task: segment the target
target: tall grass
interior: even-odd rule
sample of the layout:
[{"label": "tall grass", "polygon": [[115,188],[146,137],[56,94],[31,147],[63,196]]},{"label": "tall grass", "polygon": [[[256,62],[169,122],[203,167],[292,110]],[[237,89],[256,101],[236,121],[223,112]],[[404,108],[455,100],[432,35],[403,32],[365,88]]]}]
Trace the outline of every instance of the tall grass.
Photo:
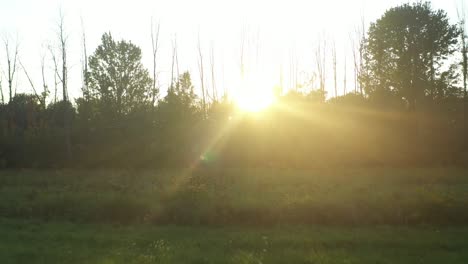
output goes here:
[{"label": "tall grass", "polygon": [[182,224],[201,225],[260,225],[293,224],[356,225],[393,224],[397,225],[418,224],[468,224],[468,171],[464,169],[425,168],[417,169],[353,169],[289,170],[267,169],[228,169],[205,168],[193,170],[127,171],[74,171],[70,170],[48,171],[9,171],[0,173],[0,217],[56,220],[68,220],[77,222]]}]

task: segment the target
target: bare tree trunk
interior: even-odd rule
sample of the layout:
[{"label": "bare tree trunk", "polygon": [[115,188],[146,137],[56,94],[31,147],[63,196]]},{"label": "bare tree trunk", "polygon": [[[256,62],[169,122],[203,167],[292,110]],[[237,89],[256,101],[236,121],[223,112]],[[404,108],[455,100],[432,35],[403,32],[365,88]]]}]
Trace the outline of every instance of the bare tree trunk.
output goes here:
[{"label": "bare tree trunk", "polygon": [[358,73],[359,93],[364,94],[362,82],[361,78],[362,74],[362,70],[364,69],[364,61],[365,43],[366,39],[365,34],[366,36],[365,23],[365,19],[363,15],[361,18],[361,29],[359,33],[360,40],[359,45],[359,69]]},{"label": "bare tree trunk", "polygon": [[280,67],[280,91],[277,92],[279,92],[278,96],[280,96],[281,95],[283,91],[284,79],[283,69],[283,65],[281,62]]},{"label": "bare tree trunk", "polygon": [[68,72],[67,63],[67,38],[65,30],[64,17],[62,12],[60,12],[59,22],[58,27],[59,32],[58,33],[59,42],[62,61],[61,69],[62,75],[61,74],[62,89],[64,105],[63,117],[64,119],[64,138],[65,142],[66,154],[68,161],[72,160],[71,135],[71,121],[70,117],[71,113],[69,113],[69,108],[67,104],[68,100],[67,79]]},{"label": "bare tree trunk", "polygon": [[320,37],[318,40],[318,48],[317,46],[315,57],[316,55],[316,62],[318,73],[320,85],[320,89],[324,94],[325,92],[326,72],[326,41],[325,39]]},{"label": "bare tree trunk", "polygon": [[294,53],[293,64],[293,69],[294,87],[296,91],[297,91],[299,87],[298,78],[298,62],[297,53],[295,49]]},{"label": "bare tree trunk", "polygon": [[152,105],[154,106],[155,103],[158,95],[159,91],[157,87],[157,54],[159,46],[159,41],[160,23],[157,24],[156,34],[154,31],[153,24],[153,19],[151,19],[151,35],[152,45],[153,65],[153,76],[152,97]]},{"label": "bare tree trunk", "polygon": [[57,103],[58,86],[58,83],[57,76],[58,75],[54,74],[54,104]]},{"label": "bare tree trunk", "polygon": [[60,46],[62,61],[62,65],[61,69],[62,73],[62,85],[63,101],[68,101],[67,78],[68,71],[67,70],[67,37],[65,36],[64,19],[63,14],[60,14],[59,31],[59,36]]},{"label": "bare tree trunk", "polygon": [[216,87],[215,76],[215,68],[214,53],[214,49],[213,44],[211,48],[210,61],[211,71],[212,87],[212,91],[213,99],[216,103],[218,100],[218,99]]},{"label": "bare tree trunk", "polygon": [[16,78],[15,80],[14,91],[13,96],[14,98],[17,94],[17,90],[19,85],[18,84],[18,80],[20,79]]},{"label": "bare tree trunk", "polygon": [[298,82],[298,62],[297,55],[295,47],[292,47],[289,54],[289,88],[297,92],[299,87]]},{"label": "bare tree trunk", "polygon": [[201,84],[202,94],[202,99],[203,115],[205,119],[207,114],[206,109],[206,99],[204,81],[204,73],[203,62],[203,58],[200,41],[200,37],[198,35],[198,47],[199,59],[198,63],[200,75]]},{"label": "bare tree trunk", "polygon": [[181,76],[180,75],[179,67],[178,56],[178,50],[177,39],[175,39],[175,62],[177,77]]},{"label": "bare tree trunk", "polygon": [[52,47],[50,46],[49,45],[49,49],[54,68],[54,103],[57,103],[58,97],[58,84],[62,82],[61,79],[61,77],[58,69],[58,65],[55,53]]},{"label": "bare tree trunk", "polygon": [[324,36],[323,45],[322,55],[323,63],[323,92],[326,93],[325,84],[326,86],[326,75],[327,55],[327,51],[326,49],[327,45],[327,41]]},{"label": "bare tree trunk", "polygon": [[5,100],[3,90],[2,81],[2,77],[0,74],[0,87],[1,103],[4,104],[5,102]]},{"label": "bare tree trunk", "polygon": [[245,77],[245,56],[244,52],[245,48],[245,28],[242,29],[241,38],[240,56],[240,68],[241,80],[243,81]]},{"label": "bare tree trunk", "polygon": [[7,37],[4,39],[5,51],[6,49],[7,63],[7,77],[9,92],[9,101],[11,101],[13,97],[13,83],[17,67],[18,50],[19,46],[18,44],[18,40],[16,40],[16,43],[13,56],[11,53],[9,45],[9,40]]},{"label": "bare tree trunk", "polygon": [[290,89],[294,89],[294,91],[296,91],[294,83],[294,65],[293,56],[293,52],[291,49],[290,53],[289,64],[289,74],[290,78],[289,79],[289,83]]},{"label": "bare tree trunk", "polygon": [[334,40],[333,39],[332,50],[332,61],[333,65],[334,83],[335,97],[339,96],[338,95],[337,72],[337,59],[336,48],[336,44]]},{"label": "bare tree trunk", "polygon": [[172,56],[171,71],[171,83],[170,87],[173,88],[174,88],[174,68],[175,62],[176,50],[175,37],[174,40],[172,44],[172,48],[173,48],[172,52]]},{"label": "bare tree trunk", "polygon": [[461,1],[461,7],[457,5],[457,11],[459,22],[460,33],[461,41],[462,64],[463,86],[463,139],[464,149],[466,150],[468,147],[468,139],[465,137],[468,133],[468,93],[467,89],[468,67],[468,47],[466,31],[466,22],[465,1]]},{"label": "bare tree trunk", "polygon": [[354,35],[350,33],[349,37],[351,45],[353,58],[353,62],[354,80],[354,93],[357,93],[358,89],[359,81],[359,62],[358,53],[356,45],[356,40]]},{"label": "bare tree trunk", "polygon": [[25,67],[24,66],[21,61],[19,63],[23,70],[31,86],[34,93],[34,94],[39,102],[45,107],[45,103],[44,105],[43,102],[42,97],[38,94],[33,82]]},{"label": "bare tree trunk", "polygon": [[88,82],[87,74],[88,72],[88,59],[86,41],[86,34],[83,19],[81,16],[82,37],[83,60],[82,63],[82,78],[83,84],[82,92],[86,101],[88,101],[90,98]]},{"label": "bare tree trunk", "polygon": [[343,95],[346,95],[347,93],[347,60],[346,51],[345,49],[344,56],[344,68],[343,85]]},{"label": "bare tree trunk", "polygon": [[225,83],[225,76],[224,67],[224,63],[222,63],[221,66],[221,78],[223,93],[223,99],[226,99],[227,101],[229,94],[228,96],[228,91],[226,86]]},{"label": "bare tree trunk", "polygon": [[49,93],[48,87],[45,76],[45,54],[43,54],[41,58],[41,71],[43,87],[43,92],[41,98],[42,96],[42,103],[44,106],[45,108],[46,104],[47,97]]}]

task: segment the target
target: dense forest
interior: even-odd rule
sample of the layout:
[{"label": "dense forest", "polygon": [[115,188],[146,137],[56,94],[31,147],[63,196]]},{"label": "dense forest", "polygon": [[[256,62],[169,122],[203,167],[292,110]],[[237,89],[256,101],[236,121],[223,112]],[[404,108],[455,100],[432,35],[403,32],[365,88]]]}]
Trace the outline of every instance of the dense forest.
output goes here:
[{"label": "dense forest", "polygon": [[[220,99],[203,86],[201,94],[196,93],[192,81],[195,73],[185,72],[178,75],[173,72],[167,95],[160,97],[156,74],[143,67],[141,49],[130,41],[114,39],[111,33],[103,33],[100,46],[84,60],[82,94],[80,98],[67,97],[68,75],[66,40],[63,34],[58,34],[61,46],[53,58],[58,86],[63,92],[63,97],[58,99],[45,83],[41,89],[31,81],[33,93],[29,94],[15,93],[15,79],[21,67],[27,75],[26,67],[17,59],[18,53],[5,41],[7,56],[0,108],[0,168],[44,168],[67,167],[90,168],[98,167],[125,168],[183,167],[194,166],[263,166],[297,168],[332,166],[381,166],[468,165],[467,131],[468,127],[467,85],[468,63],[468,47],[463,16],[456,25],[451,23],[445,11],[432,9],[430,3],[406,4],[389,9],[363,32],[355,51],[354,72],[357,78],[353,89],[342,96],[327,96],[324,79],[333,76],[335,89],[344,89],[337,79],[336,69],[326,73],[322,57],[329,51],[317,52],[317,69],[315,81],[305,83],[295,90],[286,90],[281,87],[273,87],[277,101],[267,110],[257,113],[246,113],[238,110],[234,101],[227,95]],[[154,55],[156,65],[157,36],[152,35]]]}]

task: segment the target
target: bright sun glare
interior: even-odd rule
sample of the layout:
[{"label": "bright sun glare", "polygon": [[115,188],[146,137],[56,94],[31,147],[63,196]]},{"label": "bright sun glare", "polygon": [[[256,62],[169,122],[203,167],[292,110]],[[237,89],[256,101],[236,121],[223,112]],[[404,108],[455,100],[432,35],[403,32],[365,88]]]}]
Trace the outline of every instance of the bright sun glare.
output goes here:
[{"label": "bright sun glare", "polygon": [[273,90],[274,84],[266,80],[271,80],[271,78],[264,77],[255,79],[251,78],[244,78],[244,80],[240,81],[239,87],[234,94],[234,101],[240,110],[246,112],[259,112],[264,110],[271,106],[276,100]]},{"label": "bright sun glare", "polygon": [[235,101],[240,110],[248,112],[258,112],[264,110],[270,106],[274,101],[274,97],[271,95],[267,93],[263,93],[259,91],[251,91],[251,93],[242,95],[236,98],[235,97]]}]

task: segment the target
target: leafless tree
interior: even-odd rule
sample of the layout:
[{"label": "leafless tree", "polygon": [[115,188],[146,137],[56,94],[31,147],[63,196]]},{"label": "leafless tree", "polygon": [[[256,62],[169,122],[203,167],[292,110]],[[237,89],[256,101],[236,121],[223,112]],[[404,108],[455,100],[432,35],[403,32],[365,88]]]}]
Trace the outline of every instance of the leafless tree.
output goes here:
[{"label": "leafless tree", "polygon": [[202,102],[203,114],[205,118],[206,116],[206,96],[204,82],[204,74],[203,57],[200,40],[200,35],[198,35],[198,56],[199,54],[198,64],[200,76],[202,93]]},{"label": "leafless tree", "polygon": [[345,48],[344,57],[344,64],[343,81],[343,95],[346,95],[347,91],[347,59],[346,50]]},{"label": "leafless tree", "polygon": [[332,42],[331,50],[333,71],[334,85],[335,97],[339,96],[338,95],[338,91],[337,74],[337,61],[336,44],[334,40]]},{"label": "leafless tree", "polygon": [[154,105],[156,101],[159,91],[158,87],[157,86],[157,54],[159,47],[159,37],[160,29],[160,25],[159,21],[155,30],[154,26],[153,19],[151,19],[151,37],[152,45],[153,65],[153,76],[152,97],[152,104]]},{"label": "leafless tree", "polygon": [[[466,17],[465,4],[464,0],[462,0],[458,6],[457,4],[457,11],[460,34],[461,46],[462,63],[463,89],[463,106],[464,126],[465,134],[468,129],[468,103],[467,88],[468,66],[468,51],[466,29]],[[465,143],[465,147],[468,147],[467,141]]]},{"label": "leafless tree", "polygon": [[357,34],[359,38],[359,65],[358,76],[359,90],[360,94],[364,94],[363,87],[361,79],[362,74],[363,76],[364,65],[364,61],[365,51],[366,45],[365,47],[366,38],[365,19],[363,15],[361,17],[361,22],[360,29],[358,29]]},{"label": "leafless tree", "polygon": [[65,31],[64,16],[62,12],[60,12],[59,22],[58,27],[59,33],[58,31],[59,38],[60,52],[62,61],[61,69],[62,73],[61,78],[62,85],[63,101],[68,101],[68,91],[67,87],[68,83],[68,77],[67,58],[67,54],[68,36],[67,36]]},{"label": "leafless tree", "polygon": [[327,43],[326,39],[324,35],[320,36],[319,37],[315,54],[316,64],[317,68],[317,72],[320,85],[320,90],[325,93],[326,73],[326,62],[327,64],[326,55],[326,47]]},{"label": "leafless tree", "polygon": [[82,70],[81,68],[82,74],[82,90],[85,100],[89,100],[89,95],[90,97],[89,90],[88,79],[87,75],[88,71],[88,62],[87,47],[86,42],[87,44],[86,37],[86,32],[84,22],[82,17],[79,19],[81,20],[82,38],[82,57],[83,55],[82,62]]},{"label": "leafless tree", "polygon": [[[56,84],[60,83],[62,86],[62,101],[68,101],[68,93],[67,86],[68,84],[67,79],[68,75],[67,56],[67,52],[68,38],[66,34],[64,21],[64,17],[62,11],[60,11],[59,20],[58,25],[57,23],[58,53],[61,59],[60,62],[57,58],[57,55],[54,49],[54,47],[49,45],[49,49],[54,68],[54,75],[57,79]],[[57,93],[57,91],[54,92]]]},{"label": "leafless tree", "polygon": [[284,83],[284,80],[283,65],[284,64],[280,63],[280,73],[279,71],[280,76],[280,80],[278,95],[281,95],[283,91],[284,85],[283,87]]},{"label": "leafless tree", "polygon": [[354,78],[354,92],[357,93],[359,84],[359,64],[358,45],[356,44],[356,40],[354,35],[350,33],[349,37],[351,45],[352,54],[353,58],[353,62]]},{"label": "leafless tree", "polygon": [[214,48],[213,44],[211,45],[210,60],[211,71],[212,87],[212,93],[213,99],[215,102],[218,101],[215,78],[215,65],[214,52]]},{"label": "leafless tree", "polygon": [[46,104],[47,97],[49,93],[49,91],[48,86],[46,81],[45,72],[45,61],[46,55],[44,52],[41,56],[41,68],[42,82],[43,90],[42,95],[44,107]]},{"label": "leafless tree", "polygon": [[245,74],[245,39],[246,31],[244,26],[242,29],[241,35],[240,52],[240,66],[241,80],[244,80]]},{"label": "leafless tree", "polygon": [[4,37],[4,44],[6,53],[7,65],[7,77],[9,93],[9,101],[11,101],[13,97],[13,83],[15,78],[15,74],[17,69],[17,63],[18,57],[19,43],[17,37],[16,40],[15,46],[12,52],[10,45],[10,40],[8,36]]},{"label": "leafless tree", "polygon": [[349,35],[351,46],[353,58],[354,73],[354,77],[355,87],[354,86],[355,93],[359,93],[364,94],[363,87],[361,80],[361,76],[365,73],[361,72],[364,70],[365,52],[366,33],[364,16],[362,16],[360,24],[355,28],[354,32]]},{"label": "leafless tree", "polygon": [[224,99],[228,99],[228,92],[227,88],[225,84],[225,76],[224,63],[221,63],[221,81],[223,89],[223,97]]},{"label": "leafless tree", "polygon": [[298,63],[297,54],[295,49],[294,47],[290,53],[290,68],[289,66],[290,74],[290,88],[295,90],[296,91],[297,91],[299,87],[298,80]]},{"label": "leafless tree", "polygon": [[45,100],[38,94],[35,86],[33,81],[32,80],[25,67],[20,60],[19,63],[28,80],[30,84],[34,94],[39,102],[45,106]]},{"label": "leafless tree", "polygon": [[58,85],[60,82],[60,76],[59,74],[57,61],[54,50],[53,49],[50,45],[48,48],[50,53],[52,62],[53,62],[54,82],[54,103],[56,103],[58,99]]},{"label": "leafless tree", "polygon": [[179,66],[178,55],[178,50],[177,39],[176,37],[174,41],[175,49],[175,62],[176,72],[177,76],[180,76]]},{"label": "leafless tree", "polygon": [[58,99],[58,86],[62,81],[62,79],[59,71],[57,59],[54,51],[52,47],[50,46],[49,45],[49,50],[51,55],[52,63],[53,61],[54,80],[54,103],[56,103]]},{"label": "leafless tree", "polygon": [[2,78],[2,74],[0,74],[0,87],[1,103],[4,104],[5,102],[5,100],[3,91],[2,80],[3,80]]},{"label": "leafless tree", "polygon": [[[56,58],[55,53],[52,48],[50,48],[52,57],[54,63],[55,75],[60,81],[62,85],[62,100],[67,103],[69,99],[68,96],[68,71],[67,58],[68,38],[65,27],[64,15],[61,9],[59,15],[59,20],[57,26],[57,36],[59,44],[58,46],[59,52],[61,59],[61,74],[59,71]],[[64,106],[63,116],[64,120],[64,131],[65,149],[68,160],[72,160],[71,135],[71,119],[69,118],[70,114],[67,106]]]},{"label": "leafless tree", "polygon": [[177,49],[176,43],[176,39],[174,36],[174,40],[172,42],[172,52],[171,69],[171,79],[170,83],[171,83],[170,87],[173,88],[174,82],[174,71],[175,61]]}]

